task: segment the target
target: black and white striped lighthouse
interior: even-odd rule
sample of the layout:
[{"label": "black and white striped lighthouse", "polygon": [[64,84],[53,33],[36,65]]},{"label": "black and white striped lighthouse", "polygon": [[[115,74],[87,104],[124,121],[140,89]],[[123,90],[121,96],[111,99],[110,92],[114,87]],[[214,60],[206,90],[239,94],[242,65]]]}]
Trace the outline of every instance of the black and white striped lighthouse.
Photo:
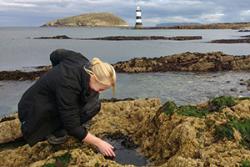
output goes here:
[{"label": "black and white striped lighthouse", "polygon": [[143,27],[142,22],[142,11],[139,5],[138,5],[136,9],[136,21],[135,28],[142,28]]}]

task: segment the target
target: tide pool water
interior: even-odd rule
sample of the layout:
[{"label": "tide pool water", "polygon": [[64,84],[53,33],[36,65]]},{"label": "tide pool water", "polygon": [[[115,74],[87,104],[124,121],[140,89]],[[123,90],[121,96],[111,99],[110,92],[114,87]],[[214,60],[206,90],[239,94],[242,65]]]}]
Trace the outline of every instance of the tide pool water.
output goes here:
[{"label": "tide pool water", "polygon": [[[247,90],[247,86],[239,84],[250,78],[249,72],[228,72],[206,73],[197,73],[175,72],[168,72],[164,73],[153,73],[131,74],[118,74],[117,79],[116,98],[141,98],[156,97],[160,98],[162,103],[168,100],[173,100],[179,105],[190,104],[194,104],[206,101],[216,96],[228,95],[239,96],[250,96],[250,91]],[[25,90],[29,88],[36,81],[0,81],[0,117],[4,116],[17,111],[17,106],[18,102]],[[104,91],[100,96],[100,98],[112,98],[112,90]]]}]

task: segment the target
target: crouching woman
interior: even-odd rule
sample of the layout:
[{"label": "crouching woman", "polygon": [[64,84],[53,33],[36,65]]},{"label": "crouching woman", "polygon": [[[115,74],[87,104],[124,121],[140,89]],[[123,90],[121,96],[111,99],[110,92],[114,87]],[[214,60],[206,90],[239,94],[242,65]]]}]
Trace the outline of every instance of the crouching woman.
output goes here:
[{"label": "crouching woman", "polygon": [[82,141],[96,146],[103,155],[108,156],[115,156],[112,145],[101,139],[89,133],[86,128],[81,125],[88,121],[97,114],[100,110],[101,105],[99,99],[99,93],[107,89],[112,88],[114,93],[116,81],[116,74],[114,68],[109,64],[104,62],[97,58],[93,58],[91,62],[81,54],[70,50],[58,49],[51,53],[50,58],[52,64],[52,68],[31,86],[23,95],[18,104],[18,113],[21,124],[21,130],[24,138],[31,147],[39,141],[47,140],[52,144],[60,144],[64,142],[68,134]]}]

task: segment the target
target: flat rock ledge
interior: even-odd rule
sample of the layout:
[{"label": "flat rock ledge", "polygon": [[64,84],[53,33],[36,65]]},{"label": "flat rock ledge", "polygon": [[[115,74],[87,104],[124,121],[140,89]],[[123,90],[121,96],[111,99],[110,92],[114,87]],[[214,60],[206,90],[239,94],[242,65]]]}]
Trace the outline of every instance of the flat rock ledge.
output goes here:
[{"label": "flat rock ledge", "polygon": [[126,73],[132,73],[153,72],[159,72],[176,71],[199,72],[221,71],[238,70],[250,70],[250,55],[246,56],[234,56],[225,54],[221,52],[201,53],[196,53],[186,52],[186,53],[171,55],[173,56],[167,56],[156,58],[135,58],[128,61],[123,61],[113,64],[117,72]]},{"label": "flat rock ledge", "polygon": [[[129,136],[134,143],[139,146],[140,153],[147,157],[149,161],[148,166],[188,167],[198,166],[202,167],[211,166],[241,166],[250,161],[250,145],[245,141],[249,140],[249,128],[243,129],[249,123],[250,115],[250,102],[249,98],[241,99],[231,102],[229,97],[212,100],[215,102],[206,102],[202,104],[191,106],[181,106],[177,107],[173,102],[167,102],[161,106],[160,99],[138,99],[130,101],[108,102],[102,103],[101,112],[91,120],[90,124],[89,131],[97,136],[102,137],[115,135],[124,136]],[[6,167],[15,166],[25,167],[26,166],[38,167],[47,166],[67,166],[71,167],[76,166],[82,167],[89,166],[108,166],[112,167],[127,166],[133,167],[131,164],[123,165],[107,159],[97,152],[95,148],[71,138],[65,143],[57,147],[49,145],[47,141],[40,142],[32,147],[25,144],[10,148],[0,149],[0,156],[1,165]],[[0,137],[1,141],[8,138],[13,140],[20,137],[20,124],[16,118],[12,115],[11,119],[6,119],[0,123]],[[209,111],[203,110],[211,103],[215,104],[217,109],[213,111]],[[13,133],[6,135],[11,129]]]},{"label": "flat rock ledge", "polygon": [[222,43],[226,44],[241,43],[250,43],[250,35],[244,35],[246,36],[241,36],[241,38],[239,39],[223,39],[213,40],[209,43]]},{"label": "flat rock ledge", "polygon": [[188,40],[198,40],[202,39],[202,36],[177,36],[173,37],[159,36],[109,36],[105,37],[91,38],[72,38],[65,35],[58,35],[60,36],[44,37],[37,37],[33,39],[65,39],[82,40],[110,40],[114,41],[129,40],[175,40],[179,41]]}]

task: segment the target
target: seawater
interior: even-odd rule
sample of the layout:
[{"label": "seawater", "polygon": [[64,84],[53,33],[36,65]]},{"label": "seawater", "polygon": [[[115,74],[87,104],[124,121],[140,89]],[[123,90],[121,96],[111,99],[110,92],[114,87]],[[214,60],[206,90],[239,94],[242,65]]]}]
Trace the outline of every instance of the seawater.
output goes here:
[{"label": "seawater", "polygon": [[[250,55],[250,44],[212,44],[207,42],[212,40],[219,39],[239,38],[244,35],[249,35],[249,33],[241,33],[236,30],[138,30],[111,28],[49,28],[27,27],[20,28],[16,27],[10,27],[8,28],[0,28],[0,71],[5,70],[27,69],[34,66],[50,64],[49,55],[52,51],[58,48],[62,48],[71,49],[81,53],[90,59],[94,57],[99,57],[107,62],[114,63],[118,61],[127,60],[136,57],[156,57],[169,55],[188,51],[193,52],[202,52],[221,51],[228,54],[237,55]],[[240,85],[241,79],[245,80],[250,79],[250,72],[227,72],[205,73],[167,72],[165,73],[117,74],[117,85],[116,98],[125,98],[129,97],[136,98],[159,97],[163,103],[168,100],[175,100],[178,105],[203,102],[215,96],[225,95],[244,96],[250,96],[250,94],[245,85]],[[141,36],[154,35],[167,36],[198,35],[202,36],[203,40],[181,41],[165,41],[161,40],[153,41],[91,41],[69,40],[43,40],[33,39],[34,37],[49,36],[54,36],[57,35],[66,35],[70,37],[88,38],[93,37],[98,37],[122,35],[127,36]],[[17,106],[18,102],[25,90],[29,88],[35,81],[0,81],[0,117],[17,111]],[[111,98],[113,93],[109,90],[101,94],[101,98]]]},{"label": "seawater", "polygon": [[[49,55],[52,51],[58,48],[64,48],[73,50],[81,53],[90,59],[94,57],[99,57],[106,61],[113,63],[118,61],[127,60],[136,57],[156,57],[163,56],[190,51],[191,52],[202,52],[221,51],[228,54],[239,55],[243,55],[250,54],[250,44],[212,44],[207,42],[217,39],[239,38],[244,35],[249,35],[249,33],[241,33],[236,30],[140,30],[111,28],[48,28],[30,27],[24,28],[10,27],[8,28],[0,28],[0,70],[11,69],[19,69],[26,67],[41,65],[46,65],[50,64]],[[70,37],[89,38],[94,37],[115,36],[119,35],[124,36],[147,36],[151,35],[168,36],[174,36],[195,35],[202,36],[203,40],[181,41],[158,40],[152,41],[108,41],[86,40],[60,40],[32,39],[35,37],[42,37],[55,36],[58,35],[66,35]]]}]

